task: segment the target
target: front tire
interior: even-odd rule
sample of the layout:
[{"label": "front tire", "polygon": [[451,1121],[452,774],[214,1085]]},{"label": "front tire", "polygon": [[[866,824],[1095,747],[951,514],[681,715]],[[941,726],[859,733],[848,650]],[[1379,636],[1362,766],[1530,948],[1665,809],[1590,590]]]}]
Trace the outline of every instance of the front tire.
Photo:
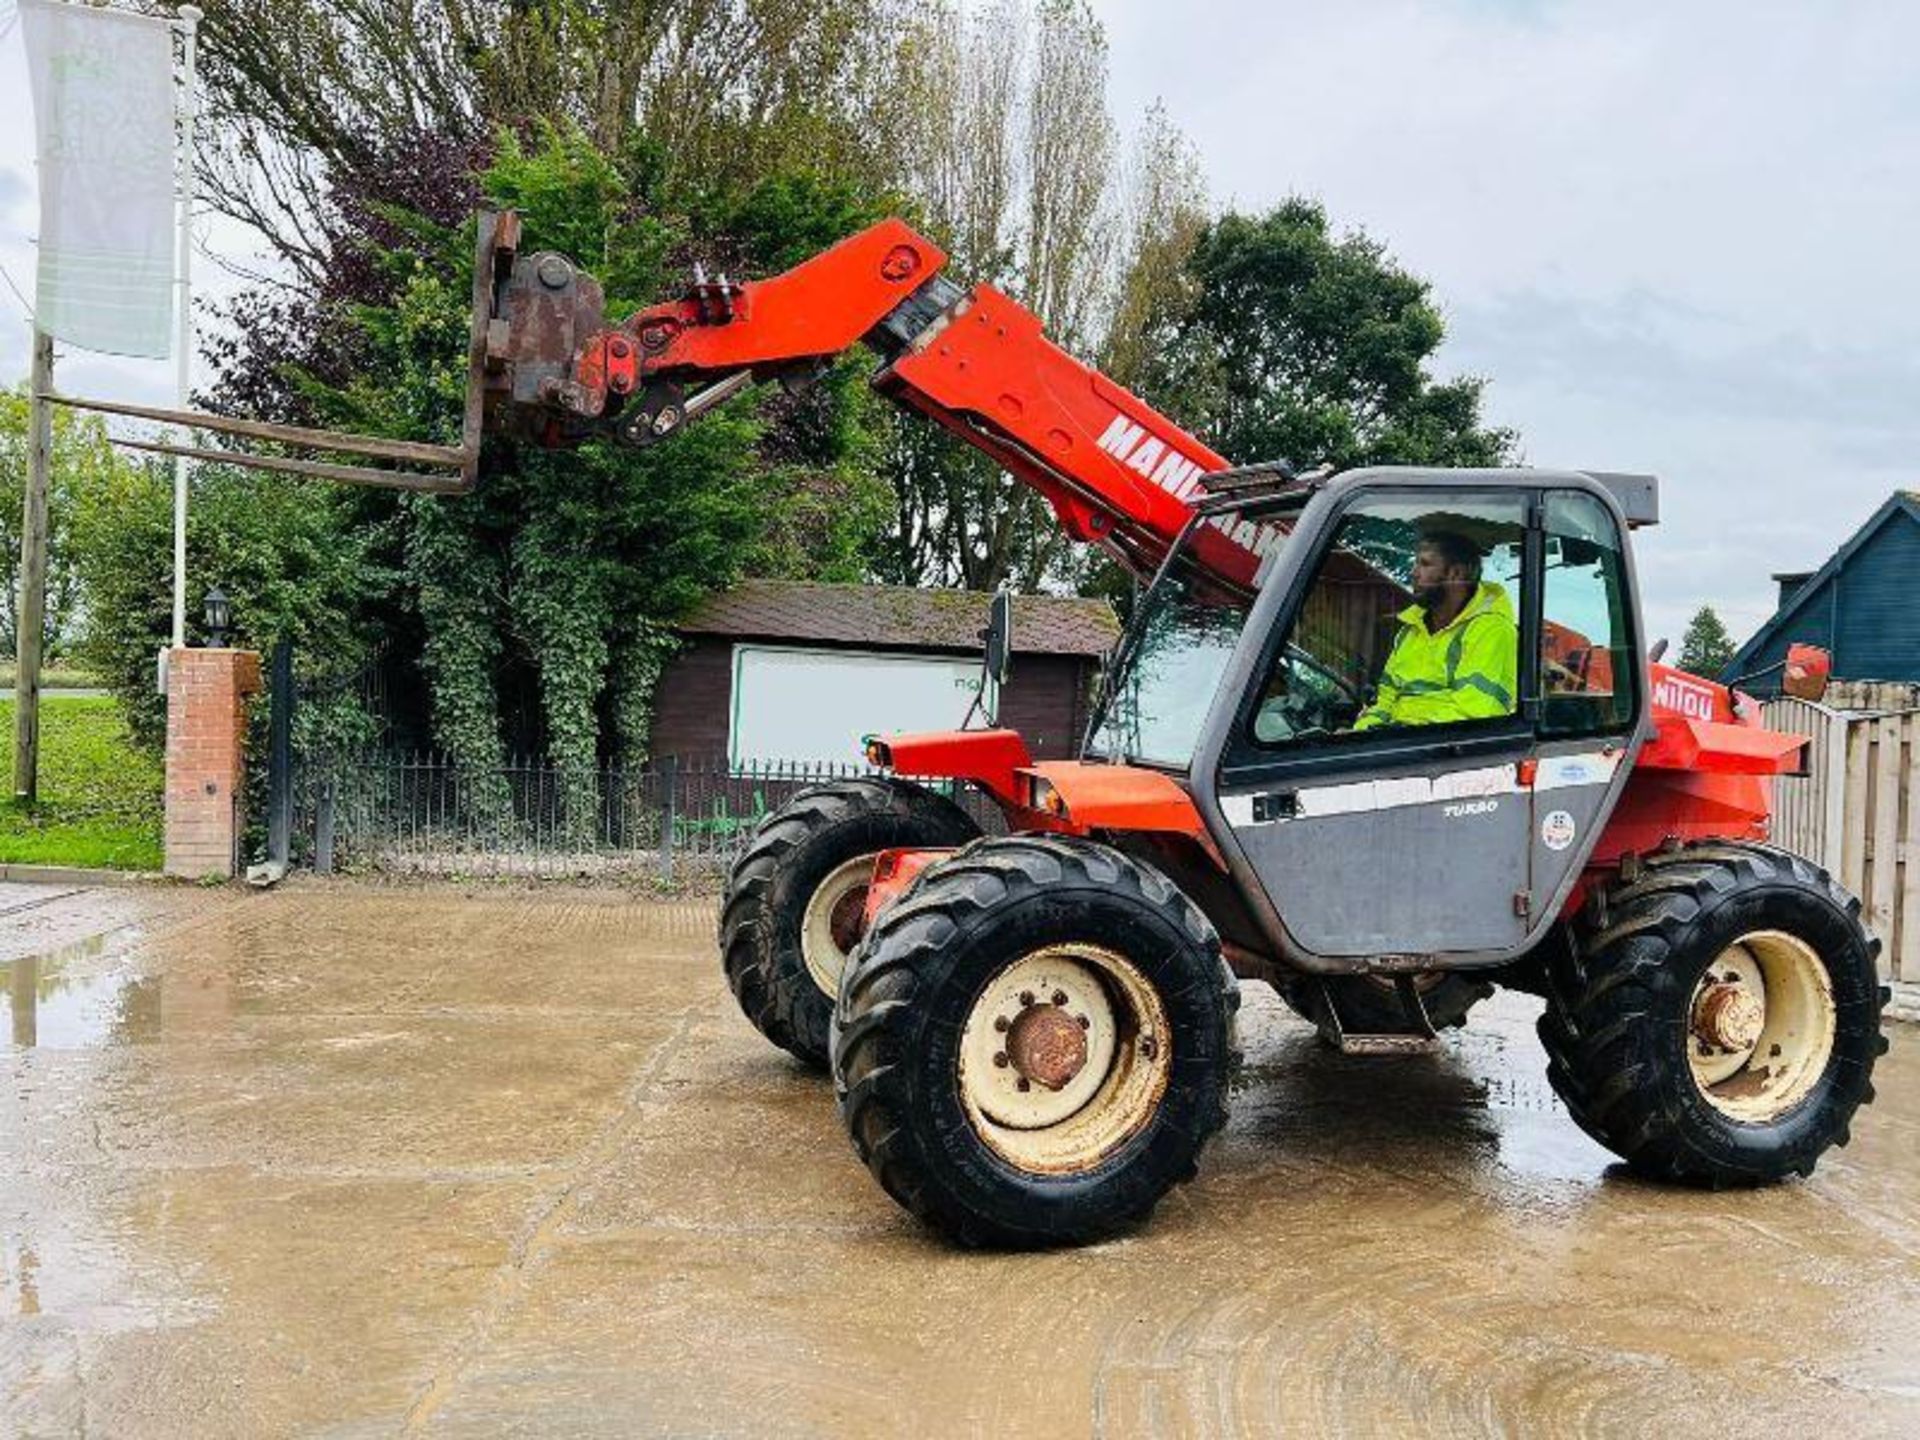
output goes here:
[{"label": "front tire", "polygon": [[873,859],[882,849],[958,847],[979,836],[979,827],[956,804],[920,786],[890,777],[867,777],[809,787],[764,819],[729,874],[718,929],[718,940],[729,985],[744,1015],[766,1038],[816,1069],[825,1069],[834,999],[846,958],[861,937],[865,896]]},{"label": "front tire", "polygon": [[1810,862],[1767,846],[1721,842],[1669,850],[1647,860],[1636,879],[1612,888],[1547,967],[1548,1006],[1539,1023],[1551,1083],[1578,1124],[1638,1173],[1654,1178],[1715,1187],[1759,1185],[1812,1170],[1829,1146],[1846,1144],[1857,1107],[1872,1100],[1872,1066],[1886,1048],[1880,1017],[1887,995],[1875,968],[1878,945],[1859,923],[1859,903]]},{"label": "front tire", "polygon": [[1238,1058],[1232,1029],[1239,996],[1211,925],[1166,876],[1101,844],[1057,837],[1022,836],[979,841],[930,869],[880,917],[843,981],[835,1026],[834,1071],[841,1116],[860,1157],[895,1201],[960,1244],[1026,1248],[1094,1240],[1143,1219],[1172,1185],[1193,1176],[1201,1149],[1224,1122],[1227,1083]]}]

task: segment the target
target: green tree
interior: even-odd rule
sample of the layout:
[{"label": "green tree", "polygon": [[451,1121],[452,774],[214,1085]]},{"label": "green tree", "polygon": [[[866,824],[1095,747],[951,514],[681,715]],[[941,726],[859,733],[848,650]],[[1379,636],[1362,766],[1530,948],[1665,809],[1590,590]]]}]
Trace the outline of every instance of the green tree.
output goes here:
[{"label": "green tree", "polygon": [[[291,639],[304,657],[358,654],[363,600],[391,583],[373,550],[372,535],[345,523],[352,496],[318,482],[298,482],[220,466],[199,466],[194,473],[188,532],[188,573],[204,586],[218,585],[231,597],[236,642],[264,649],[281,639]],[[76,498],[70,512],[72,562],[85,607],[76,653],[115,690],[137,739],[156,748],[165,736],[165,703],[155,688],[156,653],[169,643],[171,630],[172,472],[164,461],[117,466]],[[198,642],[198,606],[189,604],[190,642]]]},{"label": "green tree", "polygon": [[[938,0],[912,10],[891,61],[896,78],[891,126],[901,188],[916,202],[919,223],[952,255],[948,273],[963,284],[991,283],[1036,312],[1057,344],[1091,360],[1105,352],[1116,315],[1131,316],[1151,286],[1148,275],[1167,256],[1166,241],[1195,185],[1184,144],[1157,110],[1149,115],[1128,165],[1123,163],[1109,95],[1105,28],[1086,0],[995,0],[974,7]],[[1081,583],[1093,553],[1070,545],[1045,501],[972,446],[941,430],[909,422],[897,426],[885,461],[897,508],[876,571],[895,583],[1032,590]]]},{"label": "green tree", "polygon": [[1428,367],[1444,336],[1444,323],[1425,282],[1397,265],[1377,242],[1360,233],[1335,234],[1321,205],[1292,198],[1261,217],[1227,213],[1205,228],[1186,257],[1187,286],[1163,292],[1134,342],[1140,356],[1137,383],[1147,397],[1237,463],[1283,458],[1305,465],[1329,463],[1341,468],[1372,463],[1487,465],[1507,461],[1516,445],[1512,431],[1484,426],[1480,413],[1484,382],[1472,377],[1440,382]]},{"label": "green tree", "polygon": [[1714,609],[1709,605],[1702,605],[1690,621],[1683,635],[1680,652],[1676,664],[1678,668],[1704,678],[1717,678],[1734,657],[1737,647]]},{"label": "green tree", "polygon": [[[887,490],[874,465],[885,428],[859,362],[847,361],[800,395],[768,390],[735,399],[668,444],[639,452],[601,443],[563,452],[490,443],[480,487],[462,498],[346,495],[336,518],[391,570],[388,585],[360,597],[355,608],[375,628],[403,636],[425,679],[435,743],[478,778],[498,771],[511,746],[541,750],[567,772],[566,815],[584,831],[596,815],[592,777],[599,761],[637,758],[669,625],[708,592],[742,575],[859,579],[888,512]],[[318,294],[308,310],[261,327],[225,358],[221,401],[361,433],[453,440],[460,426],[471,251],[470,200],[455,176],[432,214],[417,208],[423,190],[403,176],[397,203],[373,182],[343,193],[332,275],[354,282]],[[463,183],[521,212],[529,246],[569,252],[602,280],[615,319],[672,291],[687,260],[702,256],[712,268],[763,273],[792,263],[875,219],[875,205],[849,184],[804,170],[688,193],[667,183],[653,148],[637,143],[610,157],[577,128],[544,125],[525,138],[506,132],[483,172]],[[521,697],[534,698],[531,734]]]},{"label": "green tree", "polygon": [[887,38],[899,28],[894,0],[446,0],[427,6],[415,0],[205,0],[200,53],[211,141],[203,148],[203,193],[215,208],[255,226],[308,283],[319,284],[336,259],[325,217],[336,180],[379,165],[423,135],[483,146],[502,128],[528,133],[543,123],[577,130],[604,156],[619,156],[642,136],[674,183],[737,188],[797,167],[872,179],[890,163],[884,113],[894,101]]},{"label": "green tree", "polygon": [[[99,417],[56,406],[52,416],[53,445],[49,478],[47,584],[43,639],[47,654],[58,654],[73,628],[83,596],[73,543],[74,516],[79,507],[94,503],[98,494],[111,491],[132,469],[110,445],[105,427]],[[28,462],[29,405],[25,385],[0,394],[0,655],[10,662],[17,652],[21,527]]]}]

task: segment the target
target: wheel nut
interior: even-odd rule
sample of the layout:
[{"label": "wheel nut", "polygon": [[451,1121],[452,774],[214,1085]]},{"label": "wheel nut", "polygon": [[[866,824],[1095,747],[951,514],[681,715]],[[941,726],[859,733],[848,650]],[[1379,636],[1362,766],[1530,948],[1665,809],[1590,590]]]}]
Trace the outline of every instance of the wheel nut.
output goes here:
[{"label": "wheel nut", "polygon": [[1051,996],[1051,1003],[1057,1007],[1064,1007],[1068,1002],[1068,997],[1064,991],[1056,989]]},{"label": "wheel nut", "polygon": [[1025,1093],[1031,1091],[1031,1083],[1026,1077],[1021,1077],[1016,1081],[1018,1091]]},{"label": "wheel nut", "polygon": [[1082,1030],[1090,1030],[1090,1018],[1084,1015],[1079,1015],[1074,1018]]},{"label": "wheel nut", "polygon": [[1006,1068],[1010,1063],[1010,1056],[1005,1052],[999,1052],[994,1055],[993,1060],[994,1065],[998,1068]]},{"label": "wheel nut", "polygon": [[1022,991],[1019,997],[1020,1004],[1024,1007],[1032,1007],[1036,1002],[1036,997],[1032,991]]},{"label": "wheel nut", "polygon": [[994,1029],[998,1032],[1004,1033],[1010,1029],[1011,1022],[1006,1016],[1000,1016],[995,1018],[994,1023]]}]

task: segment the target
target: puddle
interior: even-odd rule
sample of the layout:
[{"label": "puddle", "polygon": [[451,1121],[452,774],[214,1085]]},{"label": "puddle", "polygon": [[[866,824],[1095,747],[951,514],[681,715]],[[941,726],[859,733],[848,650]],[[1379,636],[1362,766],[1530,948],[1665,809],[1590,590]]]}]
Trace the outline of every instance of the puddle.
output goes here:
[{"label": "puddle", "polygon": [[143,976],[132,962],[114,963],[103,969],[88,971],[83,963],[102,953],[107,937],[99,936],[44,956],[30,956],[0,964],[0,1048],[69,1050],[144,1043],[158,1038],[162,1028],[162,982],[156,977]]}]

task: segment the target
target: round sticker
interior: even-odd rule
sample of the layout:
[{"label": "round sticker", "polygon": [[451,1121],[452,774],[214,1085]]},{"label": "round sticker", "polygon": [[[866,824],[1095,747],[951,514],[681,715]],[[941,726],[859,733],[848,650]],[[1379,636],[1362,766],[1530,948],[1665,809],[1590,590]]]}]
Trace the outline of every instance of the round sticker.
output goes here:
[{"label": "round sticker", "polygon": [[1573,842],[1576,835],[1576,823],[1567,810],[1556,810],[1549,813],[1541,823],[1541,839],[1548,849],[1558,852],[1567,849]]}]

